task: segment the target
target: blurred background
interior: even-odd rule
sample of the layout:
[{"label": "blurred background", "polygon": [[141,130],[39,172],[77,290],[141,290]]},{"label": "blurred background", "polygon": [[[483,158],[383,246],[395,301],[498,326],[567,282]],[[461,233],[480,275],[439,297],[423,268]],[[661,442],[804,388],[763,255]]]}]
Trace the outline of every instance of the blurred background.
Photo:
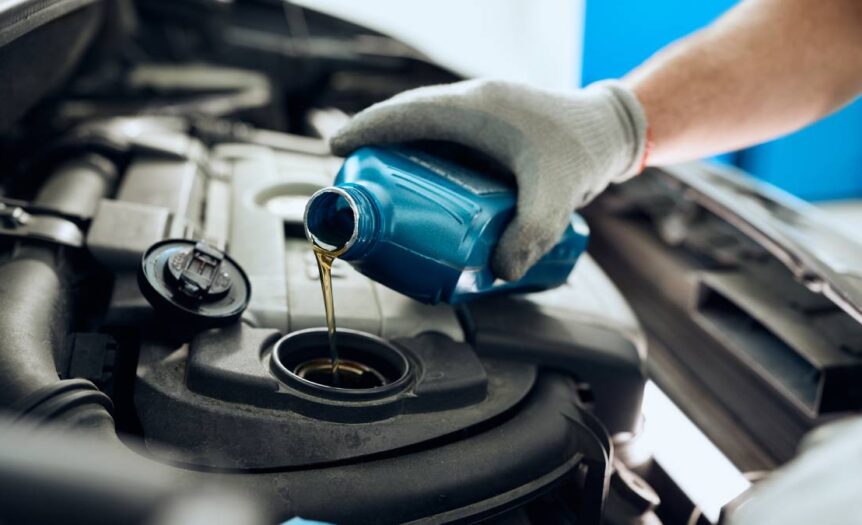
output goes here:
[{"label": "blurred background", "polygon": [[[730,0],[709,0],[697,2],[618,0],[613,2],[592,0],[475,0],[468,2],[453,0],[436,0],[432,2],[401,2],[397,0],[302,0],[298,3],[347,18],[396,37],[414,46],[435,60],[466,76],[492,76],[527,81],[549,87],[562,88],[588,84],[594,81],[622,76],[665,45],[709,23],[737,2]],[[830,117],[789,136],[751,148],[721,156],[717,160],[735,165],[803,199],[824,202],[846,214],[854,214],[855,204],[839,201],[862,198],[862,102],[857,101]]]}]

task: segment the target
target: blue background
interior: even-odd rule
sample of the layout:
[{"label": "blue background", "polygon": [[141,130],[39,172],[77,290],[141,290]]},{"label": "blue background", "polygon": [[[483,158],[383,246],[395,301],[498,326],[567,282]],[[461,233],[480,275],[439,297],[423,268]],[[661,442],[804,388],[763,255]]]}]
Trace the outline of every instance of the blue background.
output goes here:
[{"label": "blue background", "polygon": [[[729,155],[722,158],[800,197],[812,200],[821,200],[862,197],[862,99],[857,101],[839,112],[792,135]],[[622,76],[666,44],[709,23],[737,2],[726,0],[701,0],[690,2],[663,0],[586,0],[586,11],[582,80],[584,84],[597,80]]]}]

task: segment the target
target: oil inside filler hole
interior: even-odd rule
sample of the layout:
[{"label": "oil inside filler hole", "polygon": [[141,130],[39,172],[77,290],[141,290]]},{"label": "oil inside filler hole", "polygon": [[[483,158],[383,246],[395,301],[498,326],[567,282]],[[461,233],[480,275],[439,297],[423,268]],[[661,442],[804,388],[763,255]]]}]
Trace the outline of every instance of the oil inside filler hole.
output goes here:
[{"label": "oil inside filler hole", "polygon": [[306,380],[321,385],[349,389],[367,389],[381,387],[389,383],[388,379],[377,370],[367,365],[355,361],[340,359],[337,368],[333,366],[332,359],[318,358],[301,363],[293,371],[297,376]]},{"label": "oil inside filler hole", "polygon": [[337,378],[333,376],[332,363],[329,353],[328,334],[326,328],[311,328],[290,333],[277,342],[273,349],[270,364],[275,375],[287,385],[303,391],[325,397],[343,399],[367,399],[386,396],[405,388],[409,384],[413,373],[407,356],[396,346],[378,336],[349,329],[338,330],[340,359]]}]

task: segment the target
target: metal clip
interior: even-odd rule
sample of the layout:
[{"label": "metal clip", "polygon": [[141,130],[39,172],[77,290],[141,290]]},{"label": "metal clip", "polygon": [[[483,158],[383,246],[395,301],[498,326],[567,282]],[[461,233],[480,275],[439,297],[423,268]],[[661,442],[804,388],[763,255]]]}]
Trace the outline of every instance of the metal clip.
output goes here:
[{"label": "metal clip", "polygon": [[27,224],[31,217],[21,206],[7,206],[6,204],[0,203],[0,220],[5,228],[16,228]]},{"label": "metal clip", "polygon": [[41,211],[37,208],[30,208],[29,203],[7,199],[1,199],[6,202],[0,201],[0,237],[9,237],[25,239],[35,239],[73,247],[82,247],[84,243],[84,235],[79,225],[66,217],[51,213]]}]

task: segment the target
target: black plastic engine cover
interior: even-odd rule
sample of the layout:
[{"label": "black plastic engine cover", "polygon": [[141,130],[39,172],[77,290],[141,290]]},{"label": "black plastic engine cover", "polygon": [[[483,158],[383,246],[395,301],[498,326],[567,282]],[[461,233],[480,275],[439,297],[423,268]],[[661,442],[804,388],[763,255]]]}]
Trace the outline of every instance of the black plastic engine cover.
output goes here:
[{"label": "black plastic engine cover", "polygon": [[580,480],[583,515],[598,518],[610,468],[611,442],[601,425],[580,404],[575,381],[569,376],[547,371],[539,373],[535,364],[477,357],[471,346],[433,332],[394,341],[398,349],[408,356],[414,373],[406,387],[383,398],[348,400],[317,397],[291,387],[271,372],[269,364],[278,332],[238,324],[198,334],[187,349],[149,343],[142,348],[136,392],[137,410],[153,455],[161,461],[195,470],[203,468],[232,473],[228,476],[288,506],[302,516],[338,523],[400,523],[410,521],[447,522],[493,514],[531,498],[582,471],[587,475]]},{"label": "black plastic engine cover", "polygon": [[292,471],[230,475],[228,479],[243,480],[263,493],[290,500],[296,513],[303,517],[341,524],[424,523],[475,522],[521,504],[567,481],[573,482],[572,504],[579,508],[578,523],[600,523],[600,514],[610,472],[608,460],[611,446],[599,423],[573,401],[577,395],[575,382],[565,375],[546,372],[539,375],[535,387],[514,411],[485,425],[426,443],[420,447],[411,447],[349,463]]},{"label": "black plastic engine cover", "polygon": [[523,401],[536,381],[536,366],[487,358],[480,363],[470,347],[439,334],[430,333],[396,342],[415,365],[416,373],[408,388],[391,396],[371,401],[334,401],[297,391],[276,379],[268,365],[271,349],[278,337],[276,331],[237,324],[232,327],[207,331],[192,340],[188,352],[148,343],[142,350],[136,396],[137,411],[149,442],[171,445],[172,449],[154,449],[154,453],[171,462],[192,462],[198,466],[226,468],[291,468],[354,459],[413,446],[482,424],[501,416]]}]

